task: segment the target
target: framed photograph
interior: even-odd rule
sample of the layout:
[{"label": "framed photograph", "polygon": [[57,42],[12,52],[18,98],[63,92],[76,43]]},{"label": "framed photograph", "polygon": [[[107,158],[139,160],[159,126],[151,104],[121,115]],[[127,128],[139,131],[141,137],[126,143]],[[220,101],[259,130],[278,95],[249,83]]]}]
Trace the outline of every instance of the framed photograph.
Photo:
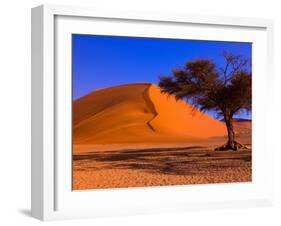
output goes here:
[{"label": "framed photograph", "polygon": [[217,208],[249,207],[271,205],[273,200],[272,167],[273,150],[269,148],[267,141],[267,119],[272,82],[273,21],[262,19],[171,14],[162,14],[151,12],[126,12],[61,6],[45,5],[32,9],[32,216],[44,220],[139,214]]}]

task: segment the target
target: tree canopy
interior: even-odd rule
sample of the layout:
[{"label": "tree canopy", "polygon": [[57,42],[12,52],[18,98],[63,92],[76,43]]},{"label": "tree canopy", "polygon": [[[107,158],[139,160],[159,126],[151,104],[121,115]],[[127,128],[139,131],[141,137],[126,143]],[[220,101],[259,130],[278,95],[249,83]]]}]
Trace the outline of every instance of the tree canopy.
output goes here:
[{"label": "tree canopy", "polygon": [[[202,111],[215,111],[218,115],[223,116],[225,122],[228,130],[228,134],[232,132],[233,138],[229,138],[230,143],[235,143],[232,122],[233,116],[242,110],[251,111],[252,103],[252,74],[248,67],[249,61],[241,56],[225,52],[224,51],[223,56],[225,63],[223,67],[218,67],[211,59],[203,59],[188,61],[182,69],[174,69],[171,76],[161,76],[159,83],[162,92],[173,95],[178,99],[184,99],[194,107]],[[231,144],[231,149],[235,149],[234,144]]]}]

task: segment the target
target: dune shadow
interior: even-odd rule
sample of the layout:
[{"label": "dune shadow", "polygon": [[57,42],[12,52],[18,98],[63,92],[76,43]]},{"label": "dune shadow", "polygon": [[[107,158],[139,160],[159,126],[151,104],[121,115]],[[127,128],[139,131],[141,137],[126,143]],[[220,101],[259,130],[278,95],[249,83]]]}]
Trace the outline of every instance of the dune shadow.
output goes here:
[{"label": "dune shadow", "polygon": [[168,148],[132,149],[113,151],[100,152],[98,151],[86,153],[88,154],[73,155],[73,166],[74,170],[94,170],[117,169],[123,169],[140,170],[145,172],[175,175],[194,175],[203,174],[207,172],[213,172],[220,171],[229,168],[248,166],[251,164],[251,151],[239,151],[235,152],[231,151],[227,152],[216,152],[206,148],[198,146],[188,146],[190,147]]}]

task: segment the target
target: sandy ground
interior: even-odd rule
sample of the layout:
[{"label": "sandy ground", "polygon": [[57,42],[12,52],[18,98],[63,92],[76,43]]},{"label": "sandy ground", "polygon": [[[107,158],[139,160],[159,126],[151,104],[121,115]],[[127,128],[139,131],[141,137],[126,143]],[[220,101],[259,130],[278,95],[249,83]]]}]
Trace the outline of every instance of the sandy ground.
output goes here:
[{"label": "sandy ground", "polygon": [[219,152],[212,151],[201,147],[191,146],[192,147],[170,148],[158,148],[135,150],[107,151],[102,153],[98,151],[79,155],[74,155],[73,167],[74,171],[73,178],[73,189],[119,188],[132,187],[157,186],[170,185],[198,184],[215,183],[244,182],[251,181],[251,150]]}]

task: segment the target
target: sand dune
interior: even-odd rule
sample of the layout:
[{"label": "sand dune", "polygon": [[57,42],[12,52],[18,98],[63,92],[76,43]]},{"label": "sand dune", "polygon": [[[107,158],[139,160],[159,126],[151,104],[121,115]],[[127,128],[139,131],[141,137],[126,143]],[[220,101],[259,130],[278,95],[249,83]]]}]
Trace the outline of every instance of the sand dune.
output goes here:
[{"label": "sand dune", "polygon": [[221,136],[225,135],[225,128],[224,124],[214,119],[208,115],[201,112],[192,108],[192,106],[181,100],[176,101],[176,99],[172,96],[168,96],[160,92],[160,87],[155,85],[151,85],[149,89],[149,95],[152,101],[155,105],[156,110],[158,114],[150,124],[161,134],[173,135],[176,137],[181,137],[182,139],[191,138],[205,138],[217,136]]},{"label": "sand dune", "polygon": [[222,136],[226,133],[224,124],[207,115],[195,110],[188,104],[182,101],[176,101],[173,96],[168,97],[164,94],[160,92],[160,87],[147,83],[140,84],[131,84],[118,86],[97,90],[75,101],[73,108],[73,139],[75,145],[114,144],[166,143],[181,142],[191,142],[196,140],[205,139],[209,137]]}]

